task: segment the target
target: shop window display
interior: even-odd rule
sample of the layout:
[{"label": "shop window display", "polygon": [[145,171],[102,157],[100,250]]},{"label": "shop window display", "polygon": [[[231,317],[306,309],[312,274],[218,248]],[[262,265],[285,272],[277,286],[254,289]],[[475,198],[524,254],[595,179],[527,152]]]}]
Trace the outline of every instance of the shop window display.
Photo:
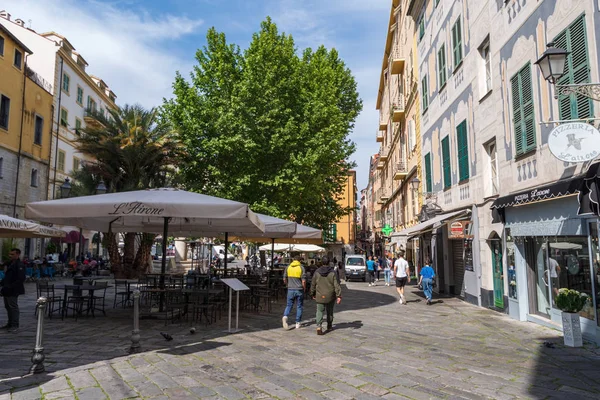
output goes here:
[{"label": "shop window display", "polygon": [[594,223],[590,223],[590,232],[591,248],[593,272],[593,277],[595,286],[597,307],[596,312],[597,318],[596,318],[598,326],[600,326],[600,308],[599,304],[600,294],[600,249],[598,235],[598,227],[596,222],[592,222]]},{"label": "shop window display", "polygon": [[515,245],[512,237],[510,234],[510,230],[508,227],[506,230],[506,254],[508,277],[508,290],[509,298],[516,300],[518,299],[517,292],[517,281],[515,263]]},{"label": "shop window display", "polygon": [[555,308],[555,299],[559,289],[564,288],[572,289],[588,295],[590,300],[579,315],[590,320],[595,320],[595,313],[593,309],[591,273],[591,265],[589,257],[588,238],[582,236],[580,237],[558,237],[553,241],[549,241],[548,267],[546,271],[545,281],[551,286],[552,302]]}]

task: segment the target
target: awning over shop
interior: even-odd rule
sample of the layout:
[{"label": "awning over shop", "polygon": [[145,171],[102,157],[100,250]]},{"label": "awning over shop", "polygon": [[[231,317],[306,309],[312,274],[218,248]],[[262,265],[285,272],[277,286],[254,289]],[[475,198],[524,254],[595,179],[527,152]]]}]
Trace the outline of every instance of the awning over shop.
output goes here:
[{"label": "awning over shop", "polygon": [[506,196],[498,197],[491,206],[493,217],[493,222],[497,223],[505,221],[504,208],[527,204],[544,200],[559,198],[575,194],[579,191],[583,183],[583,177],[577,177],[534,188]]},{"label": "awning over shop", "polygon": [[428,220],[411,227],[405,229],[399,232],[394,233],[390,236],[394,242],[398,243],[402,246],[405,247],[407,240],[411,237],[415,236],[424,231],[434,228],[436,224],[440,224],[449,219],[454,218],[461,217],[470,213],[470,209],[461,210],[452,212],[438,215]]}]

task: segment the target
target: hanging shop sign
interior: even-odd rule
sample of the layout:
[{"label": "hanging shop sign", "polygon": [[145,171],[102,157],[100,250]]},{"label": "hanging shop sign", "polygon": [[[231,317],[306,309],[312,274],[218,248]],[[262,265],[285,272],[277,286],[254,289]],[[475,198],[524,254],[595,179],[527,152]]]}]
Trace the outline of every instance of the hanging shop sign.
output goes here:
[{"label": "hanging shop sign", "polygon": [[469,226],[470,228],[471,221],[455,221],[449,224],[449,239],[458,239],[473,238],[469,231]]},{"label": "hanging shop sign", "polygon": [[594,159],[600,155],[600,131],[590,124],[578,122],[576,123],[567,123],[559,125],[551,131],[548,140],[548,145],[551,152],[555,157],[562,161],[573,163],[582,163]]}]

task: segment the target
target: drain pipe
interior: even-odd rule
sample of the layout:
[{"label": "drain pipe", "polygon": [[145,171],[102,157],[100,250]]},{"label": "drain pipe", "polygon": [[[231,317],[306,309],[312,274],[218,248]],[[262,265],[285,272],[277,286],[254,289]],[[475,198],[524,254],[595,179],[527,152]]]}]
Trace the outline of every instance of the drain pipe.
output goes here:
[{"label": "drain pipe", "polygon": [[19,140],[19,144],[17,156],[17,166],[15,186],[15,190],[13,206],[13,217],[17,219],[17,208],[18,190],[20,170],[22,148],[23,130],[25,110],[25,101],[27,73],[27,60],[28,54],[25,54],[24,63],[23,86],[22,100],[21,119],[20,131]]},{"label": "drain pipe", "polygon": [[62,57],[60,59],[61,64],[60,71],[60,75],[58,91],[59,91],[58,102],[58,115],[56,129],[56,145],[55,154],[54,173],[52,191],[53,189],[52,195],[52,199],[56,199],[56,189],[57,167],[58,160],[59,140],[60,116],[62,93],[63,75],[63,71],[64,61]]},{"label": "drain pipe", "polygon": [[46,180],[47,184],[46,188],[46,192],[45,201],[49,200],[50,178],[51,163],[52,151],[52,128],[54,124],[54,113],[55,109],[53,103],[50,107],[51,111],[50,129],[50,133],[49,137],[50,141],[48,149],[48,156],[47,173]]}]

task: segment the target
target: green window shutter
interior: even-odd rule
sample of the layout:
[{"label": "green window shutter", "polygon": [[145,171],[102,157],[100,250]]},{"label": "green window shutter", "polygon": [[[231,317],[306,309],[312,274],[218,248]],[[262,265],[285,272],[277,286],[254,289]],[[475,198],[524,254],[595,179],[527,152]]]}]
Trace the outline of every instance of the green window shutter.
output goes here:
[{"label": "green window shutter", "polygon": [[452,31],[453,54],[454,62],[454,67],[455,69],[462,60],[462,40],[461,21],[460,16],[454,25],[453,24]]},{"label": "green window shutter", "polygon": [[422,80],[422,94],[423,112],[427,111],[428,105],[428,88],[427,75],[425,75]]},{"label": "green window shutter", "polygon": [[425,34],[425,26],[424,19],[425,17],[423,16],[420,21],[419,24],[419,41],[421,41]]},{"label": "green window shutter", "polygon": [[443,176],[444,184],[444,188],[448,188],[451,187],[452,183],[450,157],[449,135],[441,140],[442,150]]},{"label": "green window shutter", "polygon": [[533,92],[531,78],[531,66],[529,63],[524,67],[511,79],[511,84],[513,107],[513,125],[515,133],[515,143],[516,157],[531,150],[535,149],[536,145],[535,119],[533,101]]},{"label": "green window shutter", "polygon": [[515,137],[515,146],[516,154],[519,155],[523,152],[523,135],[521,130],[522,126],[522,115],[521,108],[520,87],[520,83],[519,74],[517,73],[511,80],[512,99],[513,109],[513,125]]},{"label": "green window shutter", "polygon": [[[559,85],[586,83],[590,83],[590,67],[587,48],[587,40],[585,30],[585,16],[583,15],[554,39],[555,46],[566,50],[570,52],[565,63],[565,74],[556,82]],[[592,100],[582,95],[570,94],[572,95],[559,96],[559,117],[561,120],[578,119],[582,119],[592,117],[593,113],[593,105]]]},{"label": "green window shutter", "polygon": [[458,159],[459,173],[459,181],[463,181],[469,178],[469,163],[468,146],[467,125],[465,120],[458,125],[457,130]]},{"label": "green window shutter", "polygon": [[445,45],[443,44],[438,52],[438,75],[440,83],[440,87],[444,85],[447,79],[447,73],[445,49]]},{"label": "green window shutter", "polygon": [[431,160],[431,154],[427,153],[424,158],[425,168],[426,187],[426,191],[427,193],[431,193],[433,191],[432,186],[432,181]]}]

